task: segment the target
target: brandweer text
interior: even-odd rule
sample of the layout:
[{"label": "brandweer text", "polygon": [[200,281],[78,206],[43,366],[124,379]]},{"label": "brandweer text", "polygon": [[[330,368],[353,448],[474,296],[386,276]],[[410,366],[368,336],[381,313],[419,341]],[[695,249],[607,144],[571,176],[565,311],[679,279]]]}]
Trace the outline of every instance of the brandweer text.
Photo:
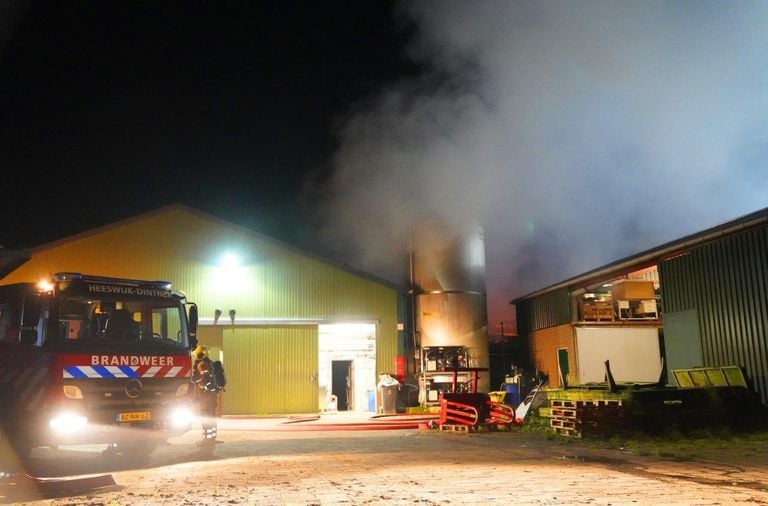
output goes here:
[{"label": "brandweer text", "polygon": [[174,356],[121,356],[99,355],[93,355],[91,358],[91,365],[114,366],[174,366]]}]

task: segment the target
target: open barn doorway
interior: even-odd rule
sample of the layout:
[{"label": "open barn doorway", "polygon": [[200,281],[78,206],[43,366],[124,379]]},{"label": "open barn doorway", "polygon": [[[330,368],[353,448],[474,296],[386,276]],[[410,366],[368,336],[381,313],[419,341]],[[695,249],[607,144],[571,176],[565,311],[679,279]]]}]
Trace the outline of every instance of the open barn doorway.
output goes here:
[{"label": "open barn doorway", "polygon": [[354,410],[353,382],[352,365],[352,360],[336,360],[332,362],[332,393],[336,398],[338,411]]},{"label": "open barn doorway", "polygon": [[331,410],[365,412],[375,409],[371,406],[375,393],[377,376],[376,371],[376,325],[372,323],[335,323],[318,325],[319,347],[319,385],[319,407],[321,412]]}]

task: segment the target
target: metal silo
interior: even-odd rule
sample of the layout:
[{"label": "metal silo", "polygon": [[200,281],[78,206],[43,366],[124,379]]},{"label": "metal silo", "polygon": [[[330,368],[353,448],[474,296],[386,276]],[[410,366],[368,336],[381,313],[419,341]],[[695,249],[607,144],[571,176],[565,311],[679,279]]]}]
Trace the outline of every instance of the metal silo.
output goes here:
[{"label": "metal silo", "polygon": [[[485,274],[485,249],[482,229],[478,226],[452,226],[437,220],[429,220],[421,223],[413,234],[411,277],[414,300],[416,329],[421,351],[421,365],[422,383],[446,381],[439,373],[445,367],[489,368]],[[466,357],[459,357],[458,365],[455,357],[436,355],[447,364],[440,364],[427,357],[425,351],[437,352],[441,348],[465,347]],[[485,392],[489,390],[489,371],[479,372],[477,390]]]}]

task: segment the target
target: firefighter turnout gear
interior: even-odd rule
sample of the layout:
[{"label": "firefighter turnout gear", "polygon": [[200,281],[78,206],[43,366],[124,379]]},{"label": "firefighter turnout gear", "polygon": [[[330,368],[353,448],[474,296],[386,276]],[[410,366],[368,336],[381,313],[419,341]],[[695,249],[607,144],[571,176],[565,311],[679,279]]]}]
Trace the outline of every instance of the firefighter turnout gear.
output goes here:
[{"label": "firefighter turnout gear", "polygon": [[202,360],[205,358],[209,358],[208,348],[202,345],[198,345],[193,351],[192,354],[195,360]]},{"label": "firefighter turnout gear", "polygon": [[196,386],[195,396],[202,425],[202,436],[201,447],[212,450],[217,436],[216,410],[218,395],[221,389],[216,383],[213,365],[208,355],[208,351],[204,346],[199,346],[192,352],[195,360],[193,370],[192,379]]}]

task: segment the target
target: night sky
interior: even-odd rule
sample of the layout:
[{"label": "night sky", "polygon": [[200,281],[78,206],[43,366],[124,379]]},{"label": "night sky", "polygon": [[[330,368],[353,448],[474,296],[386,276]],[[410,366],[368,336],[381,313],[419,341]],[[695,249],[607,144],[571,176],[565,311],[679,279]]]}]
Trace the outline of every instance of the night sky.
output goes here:
[{"label": "night sky", "polygon": [[286,241],[311,244],[306,215],[312,211],[300,196],[308,175],[321,181],[330,170],[330,158],[337,146],[336,124],[352,104],[361,101],[391,81],[419,71],[402,50],[410,29],[393,21],[393,2],[332,1],[222,2],[52,1],[12,2],[0,49],[0,161],[4,174],[2,208],[5,225],[0,232],[0,243],[8,248],[30,247],[175,202],[180,202]]},{"label": "night sky", "polygon": [[414,226],[434,217],[459,229],[479,225],[484,229],[490,326],[512,319],[509,300],[597,267],[768,206],[768,3],[762,0],[578,0],[305,1],[98,1],[0,0],[0,156],[3,222],[0,244],[9,248],[32,247],[178,201],[321,255],[396,282],[403,282],[402,262]]}]

